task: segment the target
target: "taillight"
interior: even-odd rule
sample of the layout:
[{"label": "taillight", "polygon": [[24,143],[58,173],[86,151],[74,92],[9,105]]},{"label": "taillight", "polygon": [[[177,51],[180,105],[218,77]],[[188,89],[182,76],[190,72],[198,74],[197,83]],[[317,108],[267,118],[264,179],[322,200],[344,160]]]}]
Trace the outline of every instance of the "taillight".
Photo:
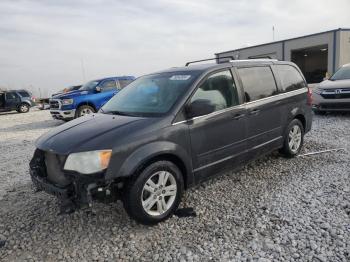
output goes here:
[{"label": "taillight", "polygon": [[312,90],[309,86],[308,88],[307,97],[307,104],[311,106],[312,104]]}]

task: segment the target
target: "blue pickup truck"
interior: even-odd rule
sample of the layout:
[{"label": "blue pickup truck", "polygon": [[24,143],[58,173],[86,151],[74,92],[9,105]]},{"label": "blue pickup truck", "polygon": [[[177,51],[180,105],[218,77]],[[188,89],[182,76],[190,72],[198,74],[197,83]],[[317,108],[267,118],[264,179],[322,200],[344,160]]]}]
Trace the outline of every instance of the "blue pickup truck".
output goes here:
[{"label": "blue pickup truck", "polygon": [[83,85],[80,89],[66,93],[53,96],[50,100],[50,112],[53,118],[68,121],[81,116],[96,112],[110,99],[124,87],[134,80],[135,76],[122,76],[118,77],[113,77],[94,80],[90,81]]}]

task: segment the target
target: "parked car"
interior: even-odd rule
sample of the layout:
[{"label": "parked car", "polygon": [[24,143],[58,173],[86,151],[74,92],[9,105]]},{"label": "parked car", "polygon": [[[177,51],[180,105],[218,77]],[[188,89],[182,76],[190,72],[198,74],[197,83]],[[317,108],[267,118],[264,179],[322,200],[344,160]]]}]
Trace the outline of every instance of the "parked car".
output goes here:
[{"label": "parked car", "polygon": [[81,116],[97,112],[101,107],[104,104],[123,88],[136,78],[132,76],[122,76],[118,77],[113,77],[89,81],[80,88],[78,90],[72,91],[54,96],[50,99],[50,112],[53,118],[68,121]]},{"label": "parked car", "polygon": [[25,113],[29,111],[31,107],[35,104],[29,92],[25,90],[11,90],[7,91],[0,91],[0,112],[11,111],[15,110],[20,113]]},{"label": "parked car", "polygon": [[39,98],[35,99],[35,101],[37,105],[38,109],[43,110],[49,109],[50,107],[50,105],[49,98]]},{"label": "parked car", "polygon": [[332,77],[322,82],[313,89],[313,109],[315,113],[322,114],[326,113],[328,111],[350,111],[350,64],[346,64],[334,73]]},{"label": "parked car", "polygon": [[178,207],[183,191],[211,177],[275,150],[279,149],[282,154],[288,157],[295,157],[302,147],[304,136],[312,127],[311,93],[301,72],[294,63],[266,60],[252,60],[250,61],[236,61],[219,64],[196,65],[170,69],[138,78],[104,105],[98,114],[92,114],[64,124],[40,137],[36,142],[36,150],[30,164],[30,172],[32,180],[36,187],[61,198],[63,202],[62,212],[70,212],[77,208],[89,205],[95,200],[122,199],[125,209],[131,217],[143,224],[153,224],[168,218]]}]

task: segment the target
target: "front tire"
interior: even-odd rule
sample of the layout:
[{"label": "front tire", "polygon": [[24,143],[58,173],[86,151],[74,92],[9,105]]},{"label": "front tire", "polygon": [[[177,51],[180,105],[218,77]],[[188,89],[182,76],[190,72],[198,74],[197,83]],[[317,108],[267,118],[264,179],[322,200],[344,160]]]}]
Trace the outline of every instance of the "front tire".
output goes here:
[{"label": "front tire", "polygon": [[176,211],[180,203],[184,187],[183,175],[177,166],[173,163],[169,161],[160,161],[152,163],[148,166],[136,177],[127,183],[123,201],[124,207],[131,218],[142,224],[149,225],[158,223],[167,219]]},{"label": "front tire", "polygon": [[80,106],[77,110],[75,117],[76,118],[86,115],[91,114],[96,112],[94,108],[88,105],[84,105]]},{"label": "front tire", "polygon": [[289,158],[295,157],[300,151],[303,145],[304,137],[304,129],[302,124],[300,120],[296,119],[293,119],[289,124],[286,130],[286,132],[284,138],[284,142],[283,146],[280,151],[283,155]]},{"label": "front tire", "polygon": [[17,112],[18,111],[20,113],[25,113],[29,112],[30,107],[26,103],[22,103],[18,108]]}]

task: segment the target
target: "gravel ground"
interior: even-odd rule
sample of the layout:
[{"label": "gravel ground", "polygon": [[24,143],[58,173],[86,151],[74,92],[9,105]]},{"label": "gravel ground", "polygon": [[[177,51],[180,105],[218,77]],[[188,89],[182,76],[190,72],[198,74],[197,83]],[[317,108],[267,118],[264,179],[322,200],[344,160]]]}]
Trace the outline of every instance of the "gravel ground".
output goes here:
[{"label": "gravel ground", "polygon": [[58,208],[56,199],[42,192],[34,194],[29,179],[28,164],[34,149],[33,143],[39,135],[63,122],[51,120],[48,111],[34,111],[27,114],[0,114],[0,148],[1,152],[0,173],[0,240],[6,240],[5,245],[0,250],[0,261],[55,261],[59,260],[70,261],[114,261],[118,260],[168,261],[172,260],[181,261],[249,261],[253,260],[264,261],[282,260],[295,261],[350,261],[350,122],[350,115],[338,115],[316,116],[314,120],[313,131],[305,137],[305,145],[302,153],[325,149],[342,147],[346,150],[286,160],[275,153],[265,157],[236,172],[219,177],[191,190],[186,194],[187,206],[195,207],[197,218],[181,218],[173,217],[161,224],[151,227],[139,225],[128,218],[120,203],[106,205],[96,204],[91,211],[81,211],[65,216],[57,216]]}]

